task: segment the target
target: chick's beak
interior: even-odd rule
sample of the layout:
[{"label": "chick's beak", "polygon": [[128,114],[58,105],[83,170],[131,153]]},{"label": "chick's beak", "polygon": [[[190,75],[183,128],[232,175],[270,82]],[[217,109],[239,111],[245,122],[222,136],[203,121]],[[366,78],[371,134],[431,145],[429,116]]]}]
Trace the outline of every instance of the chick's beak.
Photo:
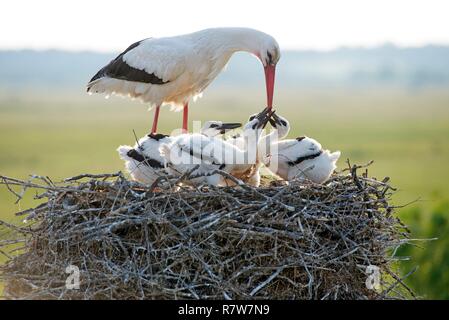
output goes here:
[{"label": "chick's beak", "polygon": [[259,121],[257,127],[258,128],[265,128],[272,115],[273,111],[272,112],[269,108],[265,108],[262,112],[258,114],[257,118]]},{"label": "chick's beak", "polygon": [[224,132],[238,128],[239,128],[243,125],[240,123],[223,123],[222,125],[217,128],[219,130],[224,133]]},{"label": "chick's beak", "polygon": [[277,126],[279,123],[278,119],[279,119],[275,112],[277,111],[273,111],[272,110],[271,115],[268,121],[269,121],[273,128],[277,128]]},{"label": "chick's beak", "polygon": [[281,122],[281,117],[280,119],[278,115],[273,112],[272,117],[272,118],[276,125],[283,125],[282,120]]}]

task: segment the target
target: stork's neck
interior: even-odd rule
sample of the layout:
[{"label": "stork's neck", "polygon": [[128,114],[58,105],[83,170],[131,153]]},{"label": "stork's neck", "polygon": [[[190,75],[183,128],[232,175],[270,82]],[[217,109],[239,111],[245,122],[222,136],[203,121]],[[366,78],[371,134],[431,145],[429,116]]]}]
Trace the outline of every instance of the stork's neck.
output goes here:
[{"label": "stork's neck", "polygon": [[259,143],[264,143],[271,144],[280,140],[280,137],[278,136],[278,132],[277,130],[273,130],[268,134],[261,137]]},{"label": "stork's neck", "polygon": [[243,149],[242,151],[244,155],[245,160],[245,164],[253,164],[257,163],[258,157],[258,148],[259,142],[263,129],[247,129],[242,132],[243,143]]},{"label": "stork's neck", "polygon": [[262,43],[268,35],[262,32],[248,28],[214,28],[200,31],[195,34],[203,41],[206,41],[207,46],[213,47],[215,49],[219,49],[226,52],[231,55],[236,52],[243,51],[251,53],[257,56],[259,55],[259,51]]},{"label": "stork's neck", "polygon": [[265,157],[271,153],[271,146],[283,138],[278,136],[278,132],[277,130],[273,130],[268,134],[261,137],[260,138],[258,144],[258,160],[264,159]]}]

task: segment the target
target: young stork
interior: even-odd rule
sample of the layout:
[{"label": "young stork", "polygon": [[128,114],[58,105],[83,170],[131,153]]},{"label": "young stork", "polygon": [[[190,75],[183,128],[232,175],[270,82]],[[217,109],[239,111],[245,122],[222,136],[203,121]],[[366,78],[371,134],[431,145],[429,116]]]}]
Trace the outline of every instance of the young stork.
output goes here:
[{"label": "young stork", "polygon": [[174,110],[183,110],[183,129],[186,133],[188,127],[188,105],[191,98],[195,100],[216,77],[225,66],[232,55],[239,51],[246,51],[257,57],[263,64],[265,74],[268,108],[272,107],[276,65],[280,58],[280,52],[279,45],[273,37],[263,32],[247,28],[212,28],[189,34],[171,37],[144,39],[133,44],[104,67],[97,72],[87,85],[87,92],[123,95],[139,99],[144,102],[156,107],[151,133],[156,133],[161,105],[170,104]]},{"label": "young stork", "polygon": [[[168,174],[165,168],[165,158],[161,155],[160,148],[162,144],[169,144],[176,138],[166,135],[152,133],[138,140],[134,146],[120,146],[117,150],[121,159],[125,161],[125,167],[133,179],[142,183],[148,184],[152,184],[159,176]],[[200,134],[211,137],[213,137],[224,134],[230,130],[241,127],[241,123],[224,123],[220,121],[207,121],[200,130]]]},{"label": "young stork", "polygon": [[181,175],[186,172],[194,170],[193,176],[199,176],[190,181],[194,184],[202,184],[204,183],[217,186],[225,186],[234,185],[233,182],[219,174],[213,172],[218,169],[230,174],[238,178],[256,166],[257,150],[258,141],[262,131],[269,119],[271,113],[266,108],[262,112],[244,126],[242,148],[218,138],[195,134],[187,134],[179,136],[172,144],[162,144],[161,149],[162,153],[170,164],[170,173],[176,175]]},{"label": "young stork", "polygon": [[[274,130],[270,133],[260,138],[258,145],[257,168],[247,178],[245,182],[254,186],[259,186],[260,182],[260,174],[259,170],[263,163],[275,174],[288,181],[296,178],[303,179],[308,179],[317,183],[323,183],[328,179],[336,167],[336,163],[340,156],[340,151],[332,153],[328,150],[323,150],[320,144],[315,140],[310,138],[304,137],[288,140],[283,140],[288,134],[290,130],[290,125],[287,119],[273,112],[270,120],[269,120]],[[239,147],[243,142],[242,137],[236,137],[228,140]],[[254,118],[253,114],[250,118],[250,120]]]},{"label": "young stork", "polygon": [[322,183],[329,179],[330,176],[336,168],[336,163],[340,156],[340,150],[332,153],[328,150],[323,150],[321,144],[317,141],[308,137],[299,137],[295,139],[276,141],[270,144],[270,156],[265,164],[271,171],[287,181],[295,179],[307,179],[317,183]]},{"label": "young stork", "polygon": [[[273,130],[268,134],[261,137],[258,143],[256,166],[245,176],[241,177],[242,180],[248,184],[257,187],[260,185],[260,169],[264,163],[268,163],[270,155],[270,145],[284,138],[288,135],[290,128],[289,122],[284,118],[277,115],[274,110],[269,121],[271,123]],[[225,140],[229,143],[233,144],[239,148],[243,148],[245,142],[243,136],[237,135]],[[252,121],[258,114],[255,114],[250,116],[248,121]]]}]

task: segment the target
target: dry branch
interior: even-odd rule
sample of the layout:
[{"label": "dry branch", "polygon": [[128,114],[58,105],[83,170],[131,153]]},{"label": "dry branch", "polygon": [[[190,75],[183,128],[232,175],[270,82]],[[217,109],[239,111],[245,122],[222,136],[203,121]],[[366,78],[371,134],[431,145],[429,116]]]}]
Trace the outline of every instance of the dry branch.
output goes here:
[{"label": "dry branch", "polygon": [[[45,176],[26,181],[0,176],[0,183],[5,184],[19,198],[24,194],[11,188],[19,186],[24,190],[38,189],[47,201],[34,208],[18,213],[30,221],[26,227],[2,223],[0,229],[9,231],[8,238],[0,241],[0,250],[9,260],[0,270],[0,276],[6,283],[5,298],[58,299],[250,299],[377,299],[410,298],[413,294],[398,275],[392,271],[394,263],[401,259],[392,255],[393,249],[408,242],[405,227],[393,214],[395,208],[388,203],[393,189],[386,180],[380,181],[356,174],[362,166],[348,166],[349,175],[335,175],[324,185],[295,181],[288,184],[277,181],[267,182],[260,189],[242,185],[225,188],[184,186],[179,178],[165,177],[157,185],[147,186],[125,179],[121,173],[100,175],[83,174],[55,184]],[[374,291],[366,287],[366,268],[371,265],[379,267],[383,274],[381,289]],[[80,290],[70,290],[65,287],[66,269],[70,265],[78,266],[81,272]],[[18,247],[23,248],[20,255],[10,253]]]}]

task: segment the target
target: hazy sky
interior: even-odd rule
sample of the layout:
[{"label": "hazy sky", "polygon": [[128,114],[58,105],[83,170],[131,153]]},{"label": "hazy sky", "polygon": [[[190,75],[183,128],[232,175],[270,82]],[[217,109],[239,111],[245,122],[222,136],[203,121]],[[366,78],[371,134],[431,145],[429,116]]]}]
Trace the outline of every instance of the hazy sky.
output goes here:
[{"label": "hazy sky", "polygon": [[34,48],[38,49],[57,48],[76,50],[97,50],[106,51],[123,49],[133,42],[145,38],[181,34],[209,27],[226,26],[244,26],[259,29],[273,35],[279,42],[282,49],[329,49],[340,46],[373,46],[388,42],[392,42],[402,46],[417,46],[431,43],[436,44],[449,44],[449,0],[311,0],[307,1],[289,0],[253,1],[243,0],[199,1],[191,0],[181,1],[153,0],[139,1],[135,0],[107,1],[61,0],[57,1],[43,0],[4,0],[1,6],[0,29],[0,48]]}]

